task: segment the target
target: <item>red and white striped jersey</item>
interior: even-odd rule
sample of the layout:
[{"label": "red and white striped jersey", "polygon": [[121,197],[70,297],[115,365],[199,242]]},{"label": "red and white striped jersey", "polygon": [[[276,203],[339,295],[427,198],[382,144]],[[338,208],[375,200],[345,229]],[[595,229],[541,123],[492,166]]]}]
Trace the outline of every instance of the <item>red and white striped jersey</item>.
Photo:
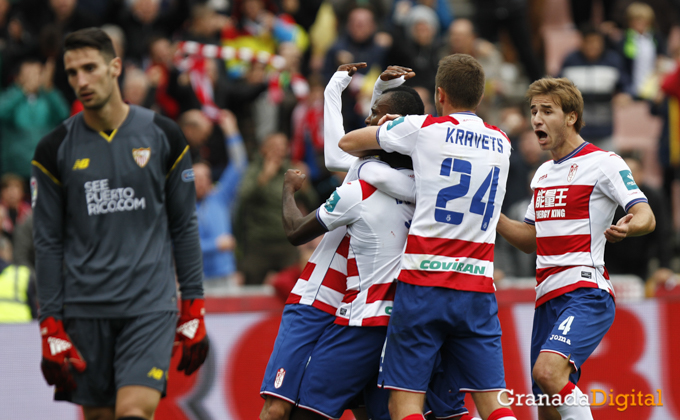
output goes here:
[{"label": "red and white striped jersey", "polygon": [[441,117],[423,116],[411,116],[401,117],[381,126],[377,133],[377,139],[383,149],[389,152],[396,152],[411,156],[414,165],[417,204],[402,264],[399,280],[410,284],[443,287],[460,290],[493,293],[493,260],[496,229],[502,202],[505,195],[511,149],[508,138],[501,130],[487,124],[473,113],[465,112]]},{"label": "red and white striped jersey", "polygon": [[635,204],[648,201],[636,184],[626,163],[615,153],[604,151],[586,142],[558,161],[550,160],[539,167],[531,183],[533,197],[525,217],[525,223],[534,224],[536,228],[537,252],[537,287],[536,306],[578,288],[599,288],[615,295],[604,266],[605,231],[611,224],[616,209],[619,204],[627,211]]},{"label": "red and white striped jersey", "polygon": [[[302,304],[312,306],[332,315],[336,313],[338,306],[342,303],[346,290],[348,248],[349,240],[346,236],[347,228],[343,226],[326,233],[308,261],[294,287],[288,297],[286,304]],[[352,163],[342,185],[358,179],[358,170],[366,162],[359,159]]]},{"label": "red and white striped jersey", "polygon": [[400,263],[415,205],[388,196],[364,181],[353,181],[339,187],[322,207],[317,210],[317,219],[331,231],[339,227],[347,226],[347,237],[349,241],[347,267],[347,291],[336,313],[336,323],[341,325],[358,326],[387,326],[391,312],[396,285],[394,281],[399,273]]}]

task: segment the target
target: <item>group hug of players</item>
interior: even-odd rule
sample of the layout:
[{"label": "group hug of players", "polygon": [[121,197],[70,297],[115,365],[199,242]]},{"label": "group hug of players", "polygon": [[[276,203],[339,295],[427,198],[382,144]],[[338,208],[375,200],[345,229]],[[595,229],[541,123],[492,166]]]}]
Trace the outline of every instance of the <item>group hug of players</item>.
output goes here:
[{"label": "group hug of players", "polygon": [[[512,145],[504,132],[474,114],[484,90],[484,73],[479,63],[470,56],[458,54],[441,59],[436,78],[435,104],[439,118],[424,114],[424,104],[414,89],[401,85],[415,73],[400,66],[387,67],[375,84],[366,128],[344,133],[340,96],[362,63],[341,65],[326,87],[324,111],[325,162],[329,170],[348,172],[342,184],[319,209],[304,217],[295,204],[294,195],[306,178],[299,170],[287,171],[283,191],[283,224],[290,241],[296,245],[324,235],[289,296],[260,391],[265,401],[260,420],[339,418],[346,409],[352,409],[357,419],[419,420],[424,417],[472,419],[464,405],[464,393],[471,393],[478,413],[484,420],[515,420],[506,396],[499,320],[493,278],[494,241],[497,232],[522,251],[537,253],[537,295],[531,346],[532,392],[550,396],[549,403],[538,407],[540,420],[593,418],[578,384],[582,364],[594,350],[614,321],[614,292],[603,262],[605,242],[649,233],[656,227],[653,213],[622,158],[585,142],[578,134],[584,124],[582,95],[568,79],[543,78],[533,83],[526,94],[531,106],[531,122],[540,146],[553,157],[539,168],[531,183],[533,197],[523,222],[510,220],[499,212],[505,193]],[[623,206],[629,215],[611,225],[616,206]]]}]

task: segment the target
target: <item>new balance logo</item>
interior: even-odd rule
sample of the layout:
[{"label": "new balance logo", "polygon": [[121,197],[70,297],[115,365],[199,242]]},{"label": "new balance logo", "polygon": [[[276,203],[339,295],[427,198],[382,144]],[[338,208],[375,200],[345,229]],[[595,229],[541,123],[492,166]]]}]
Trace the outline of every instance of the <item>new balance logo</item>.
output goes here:
[{"label": "new balance logo", "polygon": [[181,334],[189,338],[189,339],[193,339],[197,331],[199,324],[199,319],[193,319],[181,325],[177,329],[177,333]]},{"label": "new balance logo", "polygon": [[48,342],[50,349],[51,355],[55,355],[65,351],[71,348],[72,344],[65,340],[54,337],[48,337]]},{"label": "new balance logo", "polygon": [[160,380],[162,379],[164,374],[163,370],[162,370],[158,368],[154,367],[148,372],[147,376],[152,378],[156,380]]},{"label": "new balance logo", "polygon": [[77,159],[72,169],[73,170],[80,170],[88,168],[90,160],[89,158],[86,158],[82,159]]}]

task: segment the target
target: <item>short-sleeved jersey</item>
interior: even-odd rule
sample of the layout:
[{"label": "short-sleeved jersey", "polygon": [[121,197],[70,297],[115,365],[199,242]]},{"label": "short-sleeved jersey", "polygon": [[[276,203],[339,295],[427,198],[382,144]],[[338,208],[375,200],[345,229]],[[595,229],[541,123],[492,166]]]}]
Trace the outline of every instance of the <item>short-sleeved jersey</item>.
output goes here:
[{"label": "short-sleeved jersey", "polygon": [[493,260],[496,229],[502,202],[505,195],[511,149],[509,141],[502,131],[485,123],[473,113],[465,112],[441,117],[423,116],[411,116],[401,117],[381,126],[377,133],[377,140],[384,150],[412,156],[415,175],[417,204],[398,280],[415,285],[444,287],[459,290],[493,293]]},{"label": "short-sleeved jersey", "polygon": [[337,188],[325,204],[317,209],[317,218],[330,232],[340,227],[347,226],[347,289],[343,299],[336,313],[336,324],[352,326],[387,326],[394,297],[395,285],[394,281],[398,274],[402,255],[415,205],[390,197],[364,181],[360,180],[350,182]]},{"label": "short-sleeved jersey", "polygon": [[[310,257],[287,299],[286,304],[297,304],[310,305],[332,315],[335,314],[344,297],[346,289],[347,265],[349,238],[346,238],[347,229],[343,226],[332,231],[325,233],[321,241]],[[357,160],[352,163],[342,185],[358,179],[358,170],[365,160]]]},{"label": "short-sleeved jersey", "polygon": [[128,116],[118,129],[110,133],[97,132],[86,126],[82,112],[65,121],[39,142],[34,157],[31,183],[34,212],[34,236],[36,252],[36,267],[41,316],[72,317],[107,317],[136,316],[147,312],[177,310],[175,278],[179,281],[184,299],[203,297],[201,253],[195,210],[195,191],[191,162],[186,141],[179,127],[172,121],[142,107],[130,106]]},{"label": "short-sleeved jersey", "polygon": [[605,231],[611,224],[616,209],[619,204],[627,211],[635,204],[648,201],[635,182],[630,170],[623,160],[615,153],[604,151],[589,143],[585,142],[568,155],[557,161],[551,160],[540,166],[531,183],[533,197],[525,217],[525,223],[535,225],[537,246],[536,307],[553,298],[582,287],[599,288],[615,295],[604,266]]}]

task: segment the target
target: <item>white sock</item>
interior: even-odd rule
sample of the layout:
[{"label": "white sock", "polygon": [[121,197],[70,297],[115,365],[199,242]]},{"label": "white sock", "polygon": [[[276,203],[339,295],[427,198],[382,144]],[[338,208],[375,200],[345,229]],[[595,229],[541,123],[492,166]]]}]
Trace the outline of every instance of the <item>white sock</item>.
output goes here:
[{"label": "white sock", "polygon": [[[587,398],[577,386],[572,385],[569,383],[560,394],[563,395],[563,403],[561,406],[555,407],[561,416],[562,420],[593,420],[593,418]],[[571,386],[573,386],[573,391],[564,398],[564,391]]]}]

